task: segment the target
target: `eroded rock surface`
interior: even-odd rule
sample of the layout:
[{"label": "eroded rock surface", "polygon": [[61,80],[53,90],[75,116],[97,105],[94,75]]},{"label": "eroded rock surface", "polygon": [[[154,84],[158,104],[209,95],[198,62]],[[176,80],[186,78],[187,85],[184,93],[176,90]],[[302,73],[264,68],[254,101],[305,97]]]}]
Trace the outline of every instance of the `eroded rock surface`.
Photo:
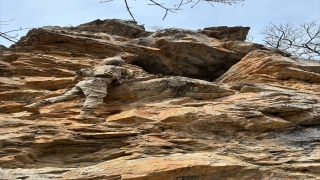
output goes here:
[{"label": "eroded rock surface", "polygon": [[[269,51],[261,45],[242,42],[249,28],[208,28],[201,31],[193,31],[177,29],[169,29],[151,33],[145,32],[143,27],[133,24],[123,24],[121,20],[95,21],[74,28],[48,27],[32,30],[19,41],[32,51],[39,53],[41,57],[28,53],[18,45],[3,50],[0,57],[0,179],[25,179],[29,180],[48,179],[119,179],[142,180],[182,179],[197,180],[230,179],[319,179],[320,173],[320,103],[320,70],[319,63],[301,59],[293,59],[275,51]],[[83,98],[49,105],[41,108],[41,114],[31,114],[23,110],[23,106],[32,102],[61,94],[76,84],[71,80],[76,70],[97,65],[105,58],[126,52],[127,67],[135,72],[135,78],[109,88],[104,103],[95,113],[101,120],[75,120],[74,117],[79,113]],[[111,26],[116,26],[117,31],[111,31]],[[221,37],[213,36],[212,32],[216,35],[220,33]]]}]

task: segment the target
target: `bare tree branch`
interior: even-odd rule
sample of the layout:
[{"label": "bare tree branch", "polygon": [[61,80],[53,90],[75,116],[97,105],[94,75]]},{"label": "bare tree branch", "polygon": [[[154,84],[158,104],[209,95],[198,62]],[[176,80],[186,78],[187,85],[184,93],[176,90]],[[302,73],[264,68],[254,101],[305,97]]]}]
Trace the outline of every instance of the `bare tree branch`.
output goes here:
[{"label": "bare tree branch", "polygon": [[149,0],[154,4],[147,4],[150,5],[156,5],[166,10],[165,13],[165,14],[162,20],[164,20],[166,17],[168,13],[168,11],[175,13],[178,13],[173,10],[175,9],[172,9],[165,7],[157,2],[153,0]]},{"label": "bare tree branch", "polygon": [[195,4],[190,7],[192,8],[198,4],[201,0],[198,0]]},{"label": "bare tree branch", "polygon": [[180,4],[176,5],[179,6],[174,10],[179,10],[182,5],[184,1],[185,0],[181,0]]},{"label": "bare tree branch", "polygon": [[[176,13],[177,13],[178,10],[182,10],[180,8],[185,5],[190,3],[194,3],[191,6],[192,9],[194,7],[202,1],[204,1],[208,3],[213,7],[214,7],[212,3],[220,3],[232,5],[233,4],[240,4],[238,3],[246,1],[244,0],[199,0],[195,1],[191,0],[179,0],[180,2],[175,5],[174,4],[174,8],[170,8],[163,5],[163,3],[158,2],[161,0],[148,0],[153,3],[149,4],[146,5],[155,5],[160,7],[165,10],[165,13],[163,19],[162,17],[163,21],[167,16],[169,12]],[[129,6],[128,5],[128,1],[126,0],[124,0],[126,7],[126,8],[134,22],[137,22],[134,17]],[[100,3],[112,2],[114,0],[103,0],[105,1],[100,1]]]},{"label": "bare tree branch", "polygon": [[13,21],[15,18],[13,18],[13,19],[5,21],[0,21],[0,25],[9,25],[7,24],[3,24],[1,23],[5,23]]},{"label": "bare tree branch", "polygon": [[210,1],[206,1],[213,7],[214,7],[212,3]]},{"label": "bare tree branch", "polygon": [[266,45],[272,47],[284,50],[294,55],[299,56],[310,59],[316,59],[320,60],[320,24],[316,21],[312,21],[312,22],[300,24],[299,26],[296,26],[290,22],[285,24],[281,24],[277,25],[270,23],[271,25],[268,26],[260,33],[265,35],[264,41]]},{"label": "bare tree branch", "polygon": [[20,26],[20,29],[12,30],[2,33],[0,31],[1,34],[5,34],[5,35],[10,37],[10,38],[13,38],[17,37],[18,36],[12,37],[11,37],[8,35],[8,33],[19,31],[24,30],[31,29],[33,28],[21,28]]},{"label": "bare tree branch", "polygon": [[137,22],[134,17],[130,10],[129,6],[128,5],[127,0],[123,0],[125,1],[125,3],[127,10],[132,18],[134,22]]}]

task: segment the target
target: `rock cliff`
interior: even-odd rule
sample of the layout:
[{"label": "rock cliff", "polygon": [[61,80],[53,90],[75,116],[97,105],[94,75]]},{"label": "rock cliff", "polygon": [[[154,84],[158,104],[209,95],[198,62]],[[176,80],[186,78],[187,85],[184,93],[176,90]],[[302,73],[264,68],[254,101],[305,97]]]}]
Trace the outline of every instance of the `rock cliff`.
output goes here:
[{"label": "rock cliff", "polygon": [[[1,49],[0,62],[0,178],[5,180],[18,179],[36,180],[40,179],[101,180],[163,180],[266,179],[319,179],[320,173],[320,63],[289,57],[289,55],[267,49],[261,45],[243,42],[250,28],[244,27],[213,27],[195,31],[180,29],[167,29],[155,32],[146,32],[144,27],[129,21],[115,20],[98,20],[75,27],[65,27],[49,26],[31,30],[18,42],[38,55],[27,52],[25,48],[17,45]],[[104,58],[122,54],[127,63],[126,67],[135,72],[135,78],[109,88],[108,95],[104,100],[104,105],[98,108],[95,115],[104,120],[75,120],[74,118],[79,112],[83,98],[49,105],[40,109],[41,114],[31,114],[23,110],[23,106],[32,102],[61,94],[75,85],[72,79],[76,70],[99,65]]]}]

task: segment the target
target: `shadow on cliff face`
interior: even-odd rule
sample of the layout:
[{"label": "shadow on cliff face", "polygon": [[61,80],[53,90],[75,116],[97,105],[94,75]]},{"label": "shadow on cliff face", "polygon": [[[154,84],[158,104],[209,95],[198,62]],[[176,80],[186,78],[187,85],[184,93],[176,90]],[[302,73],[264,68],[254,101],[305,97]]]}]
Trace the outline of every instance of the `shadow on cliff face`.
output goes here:
[{"label": "shadow on cliff face", "polygon": [[229,68],[238,62],[248,53],[253,50],[262,48],[264,46],[256,44],[243,42],[249,30],[249,27],[218,27],[214,29],[207,28],[203,30],[194,31],[181,29],[167,29],[155,32],[147,37],[132,40],[131,43],[142,45],[140,48],[142,50],[138,53],[138,57],[133,61],[133,64],[140,66],[146,71],[153,74],[171,75],[188,77],[210,81],[212,81],[224,74]]},{"label": "shadow on cliff face", "polygon": [[161,40],[164,44],[160,47],[156,44],[160,50],[150,53],[149,51],[148,53],[142,52],[138,57],[132,64],[142,67],[146,71],[153,74],[171,75],[176,76],[181,76],[210,81],[212,81],[219,77],[227,71],[231,66],[240,61],[243,56],[237,53],[230,53],[214,48],[208,46],[204,44],[191,44],[184,42],[170,42],[165,40]]}]

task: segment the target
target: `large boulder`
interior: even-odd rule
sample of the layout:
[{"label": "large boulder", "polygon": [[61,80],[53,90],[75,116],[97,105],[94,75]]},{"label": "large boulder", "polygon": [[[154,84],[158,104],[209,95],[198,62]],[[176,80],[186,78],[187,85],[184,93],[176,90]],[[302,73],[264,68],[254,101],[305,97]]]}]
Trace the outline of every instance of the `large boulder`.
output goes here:
[{"label": "large boulder", "polygon": [[135,38],[147,36],[151,33],[146,31],[143,25],[139,25],[135,22],[133,21],[117,19],[113,19],[103,20],[97,19],[97,20],[74,27],[69,27],[68,29],[76,31],[85,31],[95,33],[99,32],[100,33],[108,33],[108,34],[121,36],[129,38]]},{"label": "large boulder", "polygon": [[159,31],[146,38],[141,38],[138,40],[134,40],[134,42],[146,46],[153,47],[151,48],[145,48],[140,51],[138,56],[133,63],[141,67],[148,72],[155,74],[187,76],[188,77],[212,81],[219,77],[229,69],[233,65],[238,62],[250,51],[261,48],[261,46],[251,45],[253,43],[247,43],[245,45],[239,43],[231,45],[231,42],[220,41],[215,38],[211,38],[197,31],[193,31],[180,29],[164,29],[166,30]]},{"label": "large boulder", "polygon": [[210,37],[212,37],[217,39],[226,40],[226,39],[231,40],[238,40],[243,41],[245,40],[250,29],[250,27],[245,27],[239,26],[233,27],[223,26],[220,26],[216,27],[208,27],[203,29],[202,32],[203,33]]}]

